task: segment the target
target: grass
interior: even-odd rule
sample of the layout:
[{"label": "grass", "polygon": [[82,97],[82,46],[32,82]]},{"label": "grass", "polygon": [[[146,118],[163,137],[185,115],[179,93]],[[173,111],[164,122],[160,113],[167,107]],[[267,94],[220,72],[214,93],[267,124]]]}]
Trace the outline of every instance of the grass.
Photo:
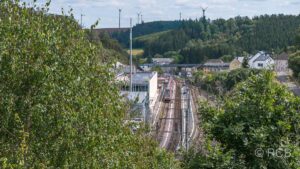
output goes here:
[{"label": "grass", "polygon": [[160,36],[169,32],[171,31],[169,30],[165,31],[155,33],[142,36],[141,36],[134,38],[134,41],[149,42],[157,40]]},{"label": "grass", "polygon": [[[144,50],[142,49],[133,49],[132,53],[133,51],[133,56],[142,56],[144,52]],[[130,50],[127,50],[128,54],[130,54]]]}]

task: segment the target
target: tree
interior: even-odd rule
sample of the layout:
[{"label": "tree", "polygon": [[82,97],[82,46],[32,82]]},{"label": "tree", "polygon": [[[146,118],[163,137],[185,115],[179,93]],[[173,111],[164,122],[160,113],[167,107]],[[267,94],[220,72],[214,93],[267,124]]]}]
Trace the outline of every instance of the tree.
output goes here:
[{"label": "tree", "polygon": [[290,56],[289,59],[289,66],[290,68],[293,72],[294,77],[296,77],[300,78],[300,51],[297,51],[297,52]]},{"label": "tree", "polygon": [[296,44],[298,47],[299,50],[300,48],[300,29],[299,27],[296,37]]},{"label": "tree", "polygon": [[157,144],[141,132],[133,134],[128,125],[124,124],[125,106],[120,97],[118,89],[114,82],[115,74],[108,72],[111,68],[110,64],[103,61],[102,57],[106,57],[108,50],[103,48],[101,44],[91,43],[86,33],[80,27],[70,12],[70,16],[58,16],[46,14],[50,3],[38,10],[34,8],[30,8],[25,4],[21,6],[19,1],[4,0],[0,1],[0,42],[0,136],[0,168],[156,168],[161,165],[165,168],[176,168],[176,162],[172,156],[157,148]]},{"label": "tree", "polygon": [[[218,143],[220,143],[224,154],[229,152],[233,152],[232,156],[238,164],[243,163],[246,168],[300,168],[300,151],[299,142],[300,120],[299,111],[300,99],[296,97],[284,87],[274,81],[273,73],[268,72],[251,77],[246,81],[241,83],[229,94],[219,111],[213,108],[207,109],[202,109],[207,133],[210,134],[210,138],[215,138]],[[286,155],[281,157],[280,154],[270,153],[271,149]],[[264,152],[261,154],[256,154],[257,150]]]},{"label": "tree", "polygon": [[247,56],[245,56],[242,64],[242,68],[249,68],[250,67],[249,64],[249,57]]}]

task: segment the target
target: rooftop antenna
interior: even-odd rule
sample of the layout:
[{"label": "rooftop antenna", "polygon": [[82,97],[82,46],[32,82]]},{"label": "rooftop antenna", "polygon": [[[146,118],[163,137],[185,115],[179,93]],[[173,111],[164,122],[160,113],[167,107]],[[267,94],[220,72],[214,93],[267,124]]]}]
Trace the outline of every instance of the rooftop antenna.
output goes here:
[{"label": "rooftop antenna", "polygon": [[83,16],[86,16],[83,14],[81,14],[81,22],[80,23],[83,28]]},{"label": "rooftop antenna", "polygon": [[119,9],[119,30],[121,27],[121,15],[122,9]]},{"label": "rooftop antenna", "polygon": [[130,92],[132,92],[132,84],[133,82],[132,83],[133,79],[132,78],[133,74],[132,59],[132,18],[130,18]]}]

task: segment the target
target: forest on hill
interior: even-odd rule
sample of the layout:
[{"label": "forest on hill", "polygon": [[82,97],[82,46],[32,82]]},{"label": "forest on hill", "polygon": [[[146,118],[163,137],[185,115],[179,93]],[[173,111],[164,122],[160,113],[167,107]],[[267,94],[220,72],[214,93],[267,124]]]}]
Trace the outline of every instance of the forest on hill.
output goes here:
[{"label": "forest on hill", "polygon": [[[137,24],[137,25],[133,27],[133,38],[135,38],[141,36],[164,31],[177,29],[181,27],[181,22],[179,21],[153,21],[155,22],[150,22],[146,23],[142,22],[141,24]],[[129,31],[124,31],[126,32],[117,32],[112,34],[112,38],[117,39],[123,46],[124,47],[128,47],[129,45]]]},{"label": "forest on hill", "polygon": [[[222,19],[210,20],[205,18],[201,18],[196,20],[173,21],[180,26],[158,34],[157,33],[158,28],[152,31],[153,34],[144,35],[142,40],[138,38],[135,38],[134,47],[140,48],[144,48],[144,57],[152,57],[158,54],[164,57],[164,54],[171,51],[180,55],[182,59],[178,62],[185,63],[201,63],[208,59],[212,59],[224,57],[231,58],[239,55],[252,54],[258,51],[263,50],[273,53],[278,53],[287,50],[288,47],[295,45],[295,35],[300,26],[300,16],[288,15],[263,15],[252,18],[240,16],[226,20]],[[133,29],[135,37],[140,35],[134,31],[140,32],[139,25]],[[144,25],[144,28],[151,29],[151,22],[147,25]],[[128,34],[124,33],[123,38],[128,40]],[[119,41],[124,45],[123,41]],[[121,39],[119,36],[117,39]]]}]

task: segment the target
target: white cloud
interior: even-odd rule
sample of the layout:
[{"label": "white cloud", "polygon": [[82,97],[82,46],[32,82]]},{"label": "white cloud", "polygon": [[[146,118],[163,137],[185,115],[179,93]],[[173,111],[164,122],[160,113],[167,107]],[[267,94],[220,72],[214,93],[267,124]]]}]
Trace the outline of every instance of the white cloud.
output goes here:
[{"label": "white cloud", "polygon": [[[219,18],[226,18],[233,17],[237,15],[246,16],[250,16],[265,14],[276,14],[280,13],[291,14],[299,14],[300,4],[300,0],[52,0],[50,12],[56,13],[60,13],[62,7],[67,9],[71,6],[74,10],[75,16],[78,20],[81,13],[85,14],[84,21],[86,26],[90,25],[99,18],[101,18],[100,27],[117,27],[118,23],[118,9],[122,7],[122,26],[129,26],[129,18],[132,17],[135,22],[136,20],[138,12],[142,12],[145,21],[162,20],[177,20],[181,11],[184,18],[196,18],[202,16],[201,7],[208,7],[207,16],[212,19]],[[39,3],[45,3],[47,0],[40,0]],[[22,0],[27,2],[33,0]]]}]

